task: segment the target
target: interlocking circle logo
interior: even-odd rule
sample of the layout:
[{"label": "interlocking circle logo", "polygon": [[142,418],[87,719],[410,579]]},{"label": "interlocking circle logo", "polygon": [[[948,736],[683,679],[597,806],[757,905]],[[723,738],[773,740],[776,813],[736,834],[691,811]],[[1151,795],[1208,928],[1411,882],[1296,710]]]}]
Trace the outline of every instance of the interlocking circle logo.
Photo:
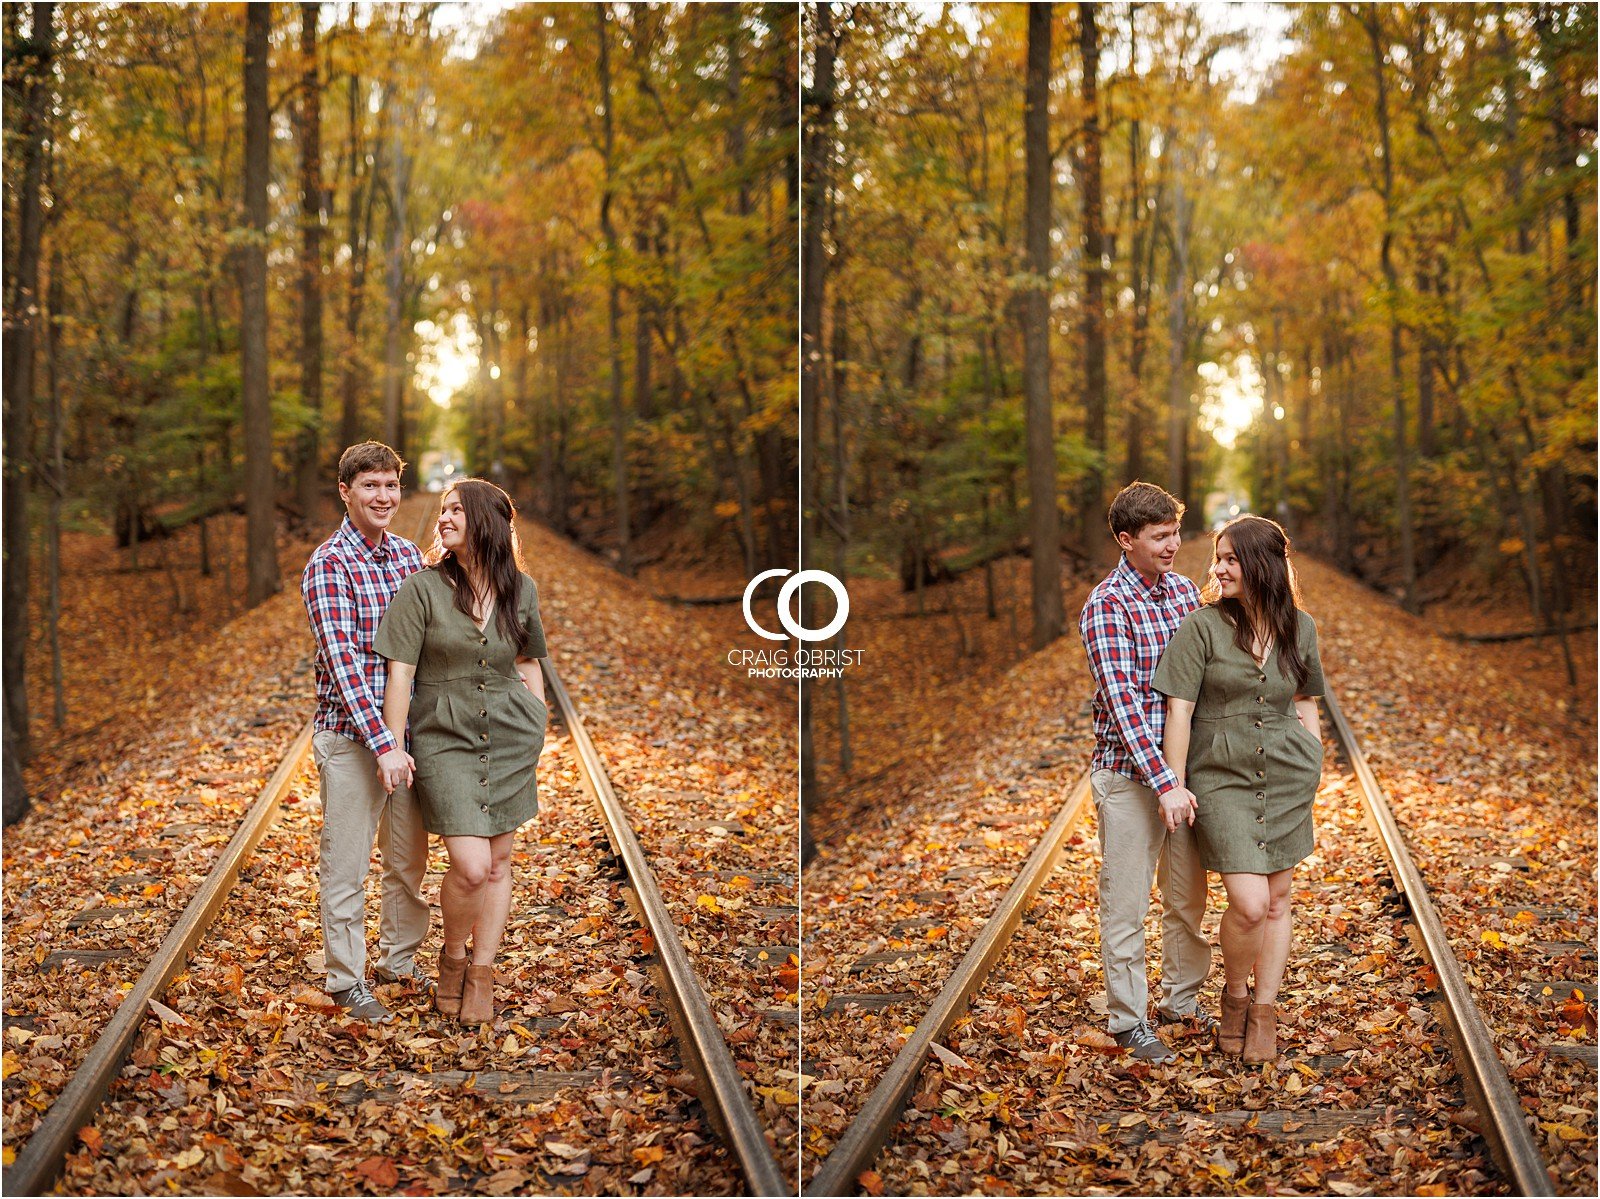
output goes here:
[{"label": "interlocking circle logo", "polygon": [[[822,641],[832,637],[842,628],[849,614],[849,598],[844,585],[837,577],[823,570],[807,569],[795,574],[784,583],[777,597],[776,608],[779,621],[790,636],[803,641]],[[796,592],[807,582],[824,584],[834,593],[838,609],[833,620],[820,630],[813,630],[801,625],[791,611]],[[752,612],[751,602],[754,591],[766,578],[786,576],[792,573],[788,568],[776,568],[759,573],[748,584],[743,597],[743,613],[749,627],[762,638],[779,641],[785,640],[785,635],[769,631],[757,622]]]}]

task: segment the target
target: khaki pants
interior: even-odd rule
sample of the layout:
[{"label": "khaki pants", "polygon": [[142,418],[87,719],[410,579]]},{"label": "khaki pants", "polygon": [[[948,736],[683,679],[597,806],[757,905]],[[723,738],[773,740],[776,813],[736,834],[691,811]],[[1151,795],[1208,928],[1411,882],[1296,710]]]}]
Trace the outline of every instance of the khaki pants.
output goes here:
[{"label": "khaki pants", "polygon": [[1156,878],[1163,902],[1160,1010],[1170,1014],[1189,1014],[1195,1010],[1199,989],[1210,971],[1210,945],[1200,931],[1207,899],[1206,876],[1192,828],[1183,823],[1175,833],[1166,829],[1154,791],[1109,769],[1097,769],[1091,776],[1102,856],[1099,884],[1101,949],[1107,996],[1108,1027],[1114,1035],[1148,1019],[1148,992],[1144,924],[1150,901],[1152,877]]},{"label": "khaki pants", "polygon": [[313,738],[313,754],[319,770],[323,815],[319,860],[319,884],[328,992],[343,991],[366,978],[365,889],[375,837],[382,857],[382,876],[378,965],[394,973],[409,968],[429,928],[431,910],[419,894],[428,856],[428,838],[413,790],[404,787],[387,796],[377,776],[375,757],[368,748],[330,730],[317,730]]}]

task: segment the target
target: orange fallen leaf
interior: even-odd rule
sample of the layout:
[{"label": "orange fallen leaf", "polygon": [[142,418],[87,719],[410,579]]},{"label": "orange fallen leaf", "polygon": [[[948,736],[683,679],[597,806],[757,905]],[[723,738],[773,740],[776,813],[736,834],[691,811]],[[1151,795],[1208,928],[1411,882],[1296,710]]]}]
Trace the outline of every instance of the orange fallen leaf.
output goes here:
[{"label": "orange fallen leaf", "polygon": [[399,1177],[396,1166],[388,1157],[373,1156],[365,1159],[356,1167],[356,1173],[368,1179],[378,1190],[386,1192],[394,1190],[398,1183]]}]

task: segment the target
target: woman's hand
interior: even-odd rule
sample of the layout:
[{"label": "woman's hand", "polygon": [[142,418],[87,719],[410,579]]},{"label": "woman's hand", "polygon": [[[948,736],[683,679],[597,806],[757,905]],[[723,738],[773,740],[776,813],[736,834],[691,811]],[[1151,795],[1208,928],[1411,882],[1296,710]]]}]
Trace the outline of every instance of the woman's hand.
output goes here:
[{"label": "woman's hand", "polygon": [[1197,809],[1197,799],[1181,782],[1179,786],[1161,794],[1158,798],[1163,820],[1169,832],[1176,832],[1180,825],[1186,822],[1190,826],[1194,825]]},{"label": "woman's hand", "polygon": [[415,762],[410,754],[398,747],[384,753],[377,761],[377,770],[386,794],[392,794],[398,787],[411,785],[414,778]]},{"label": "woman's hand", "polygon": [[521,681],[528,690],[548,706],[548,702],[544,694],[544,680],[542,670],[537,660],[520,658],[515,662],[515,668]]}]

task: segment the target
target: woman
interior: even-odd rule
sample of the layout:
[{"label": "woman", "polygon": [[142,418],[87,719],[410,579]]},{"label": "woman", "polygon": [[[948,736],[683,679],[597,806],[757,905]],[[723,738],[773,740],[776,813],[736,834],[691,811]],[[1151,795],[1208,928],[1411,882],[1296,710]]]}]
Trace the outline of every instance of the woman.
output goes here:
[{"label": "woman", "polygon": [[[493,964],[508,917],[511,893],[510,857],[516,829],[538,812],[535,773],[548,719],[538,659],[547,655],[534,582],[521,571],[511,498],[491,482],[468,478],[452,484],[442,497],[436,540],[425,559],[433,565],[408,577],[385,613],[373,646],[389,662],[383,714],[388,729],[401,738],[410,717],[416,789],[426,829],[443,837],[451,863],[440,888],[444,944],[439,961],[436,1008],[468,1025],[493,1021]],[[412,782],[404,765],[383,772],[386,790]]]},{"label": "woman", "polygon": [[1168,697],[1164,757],[1199,802],[1195,822],[1203,864],[1221,874],[1229,902],[1219,930],[1226,976],[1217,1038],[1220,1050],[1253,1063],[1276,1058],[1276,999],[1291,944],[1290,904],[1293,867],[1314,850],[1312,811],[1323,759],[1315,698],[1324,692],[1315,625],[1299,607],[1297,579],[1289,560],[1289,539],[1276,521],[1244,515],[1228,523],[1216,534],[1212,567],[1200,608],[1184,619],[1158,664],[1151,686]]}]

